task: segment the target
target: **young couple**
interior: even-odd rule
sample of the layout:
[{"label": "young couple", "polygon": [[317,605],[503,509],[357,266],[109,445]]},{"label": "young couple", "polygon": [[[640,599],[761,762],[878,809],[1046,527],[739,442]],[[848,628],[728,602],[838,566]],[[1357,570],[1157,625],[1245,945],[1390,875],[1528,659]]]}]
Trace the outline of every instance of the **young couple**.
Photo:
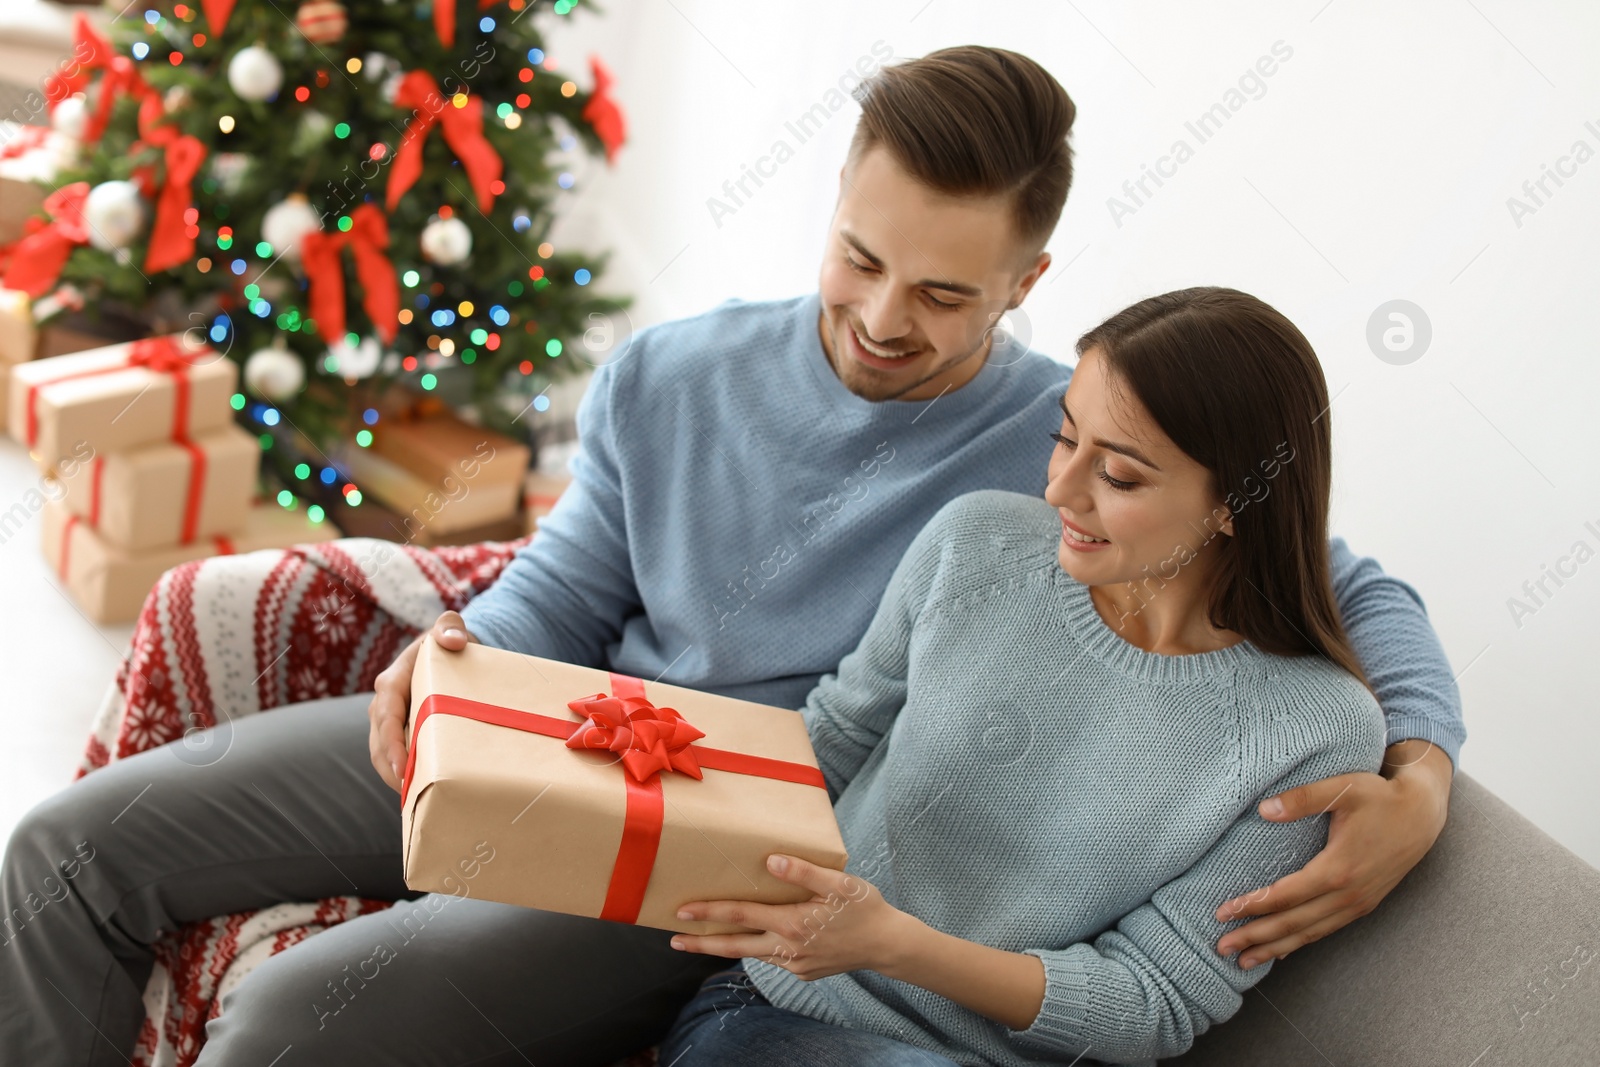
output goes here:
[{"label": "young couple", "polygon": [[[801,906],[697,901],[690,917],[738,922],[753,934],[691,936],[486,902],[410,894],[401,883],[397,788],[415,644],[379,677],[375,697],[304,704],[237,721],[228,759],[197,768],[158,749],[111,765],[35,808],[13,837],[4,865],[7,910],[83,838],[98,849],[65,902],[1,952],[0,1060],[110,1064],[132,1043],[154,934],[174,924],[274,902],[354,892],[401,903],[343,923],[262,962],[224,1001],[199,1063],[602,1064],[659,1041],[662,1064],[984,1064],[1142,1062],[1175,1055],[1232,1013],[1274,960],[1368,913],[1425,853],[1440,832],[1463,730],[1453,676],[1414,592],[1326,535],[1331,460],[1327,392],[1315,355],[1298,329],[1262,301],[1226,288],[1191,288],[1135,303],[1081,338],[1075,371],[1036,352],[996,354],[988,331],[997,310],[1019,305],[1051,264],[1043,251],[1070,188],[1073,104],[1052,77],[1022,55],[959,47],[885,69],[867,83],[815,294],[776,303],[736,303],[639,333],[630,352],[599,369],[581,407],[574,483],[494,587],[432,628],[446,649],[473,641],[803,710],[851,857],[844,873],[774,856],[774,872],[814,892]],[[414,914],[426,922],[374,979],[353,987],[345,975]]]}]

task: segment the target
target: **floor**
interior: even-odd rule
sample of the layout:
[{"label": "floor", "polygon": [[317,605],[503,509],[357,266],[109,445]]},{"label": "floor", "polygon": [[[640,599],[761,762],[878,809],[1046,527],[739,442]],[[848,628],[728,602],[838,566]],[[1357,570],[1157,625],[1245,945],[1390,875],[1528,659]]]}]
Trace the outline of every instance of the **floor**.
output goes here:
[{"label": "floor", "polygon": [[22,447],[8,437],[0,438],[0,613],[0,674],[9,692],[0,707],[0,736],[6,738],[0,776],[0,841],[8,840],[15,825],[38,800],[70,783],[87,739],[91,720],[115,672],[132,631],[132,624],[104,627],[92,623],[66,595],[44,561],[39,544],[39,501],[40,475]]}]

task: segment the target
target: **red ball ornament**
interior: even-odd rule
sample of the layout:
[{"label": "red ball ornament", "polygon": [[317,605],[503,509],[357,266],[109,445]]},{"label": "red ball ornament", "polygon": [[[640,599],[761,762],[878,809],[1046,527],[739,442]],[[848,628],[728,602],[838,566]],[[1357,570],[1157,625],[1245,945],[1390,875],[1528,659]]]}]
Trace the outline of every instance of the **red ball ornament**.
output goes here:
[{"label": "red ball ornament", "polygon": [[296,16],[296,25],[309,41],[318,44],[327,44],[336,42],[344,36],[348,26],[348,19],[345,7],[336,0],[307,0],[299,6]]}]

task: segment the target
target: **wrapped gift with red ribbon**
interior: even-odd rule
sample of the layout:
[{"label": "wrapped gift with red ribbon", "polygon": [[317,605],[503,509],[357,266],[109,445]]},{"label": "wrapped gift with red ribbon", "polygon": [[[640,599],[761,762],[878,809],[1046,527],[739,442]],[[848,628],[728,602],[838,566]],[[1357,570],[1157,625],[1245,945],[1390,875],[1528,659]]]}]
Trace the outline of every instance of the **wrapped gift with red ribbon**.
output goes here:
[{"label": "wrapped gift with red ribbon", "polygon": [[800,713],[471,643],[462,652],[446,652],[429,636],[420,648],[413,676],[408,759],[401,784],[405,884],[414,889],[450,893],[461,886],[459,866],[492,847],[494,863],[478,864],[471,891],[483,899],[688,933],[747,932],[736,924],[676,919],[677,908],[690,901],[721,898],[797,904],[812,894],[767,872],[766,856],[779,851],[842,871],[848,856]]},{"label": "wrapped gift with red ribbon", "polygon": [[118,452],[97,454],[59,472],[68,509],[112,544],[135,551],[192,544],[211,536],[236,531],[244,525],[257,486],[260,448],[257,438],[234,424],[190,439],[157,442]]},{"label": "wrapped gift with red ribbon", "polygon": [[92,620],[105,625],[135,621],[147,596],[166,571],[190,560],[331,540],[340,534],[329,522],[312,523],[303,510],[290,511],[273,503],[251,506],[240,527],[230,534],[199,538],[187,545],[132,552],[101,537],[59,499],[47,499],[40,509],[42,547],[47,563],[74,600]]},{"label": "wrapped gift with red ribbon", "polygon": [[7,429],[26,446],[42,469],[49,470],[68,456],[107,453],[155,441],[191,439],[229,424],[233,420],[229,398],[236,388],[237,366],[222,354],[186,334],[147,339],[24,363],[11,368]]}]

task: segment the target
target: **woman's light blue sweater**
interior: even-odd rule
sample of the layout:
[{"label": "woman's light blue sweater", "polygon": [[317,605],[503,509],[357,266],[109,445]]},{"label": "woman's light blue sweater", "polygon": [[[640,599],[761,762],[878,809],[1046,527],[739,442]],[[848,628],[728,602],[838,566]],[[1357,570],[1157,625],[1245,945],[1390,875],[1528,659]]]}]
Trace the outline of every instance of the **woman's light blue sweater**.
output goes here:
[{"label": "woman's light blue sweater", "polygon": [[1280,825],[1260,818],[1255,804],[1267,795],[1344,772],[1379,770],[1386,738],[1383,714],[1364,685],[1323,658],[1271,656],[1248,642],[1188,657],[1150,654],[1126,642],[1101,619],[1085,588],[1059,567],[1057,512],[1039,497],[987,489],[953,499],[922,529],[899,564],[861,643],[811,690],[803,710],[850,854],[847,870],[877,885],[890,904],[951,935],[1042,959],[1046,977],[1044,1005],[1029,1028],[1016,1031],[912,984],[862,970],[806,982],[754,957],[743,961],[756,985],[772,1003],[828,1022],[887,1034],[969,1064],[1145,1063],[1182,1053],[1206,1029],[1231,1017],[1271,964],[1246,971],[1214,950],[1222,934],[1247,920],[1216,921],[1217,906],[1300,868],[1325,845],[1327,815]]}]

